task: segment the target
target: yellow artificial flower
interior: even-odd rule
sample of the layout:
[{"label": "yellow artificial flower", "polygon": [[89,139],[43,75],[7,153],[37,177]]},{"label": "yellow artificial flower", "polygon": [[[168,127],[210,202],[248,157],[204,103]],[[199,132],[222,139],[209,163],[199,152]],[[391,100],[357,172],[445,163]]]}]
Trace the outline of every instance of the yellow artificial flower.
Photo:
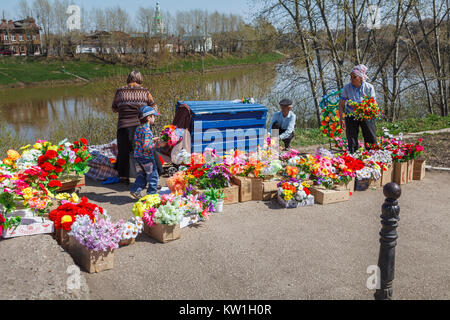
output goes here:
[{"label": "yellow artificial flower", "polygon": [[69,201],[73,203],[79,203],[80,201],[80,199],[76,193],[72,193],[71,197],[70,197]]},{"label": "yellow artificial flower", "polygon": [[58,146],[51,146],[47,148],[49,149],[47,150],[52,150],[57,152],[58,150]]},{"label": "yellow artificial flower", "polygon": [[55,198],[58,200],[68,200],[70,197],[71,196],[67,193],[61,193],[57,194]]},{"label": "yellow artificial flower", "polygon": [[35,149],[40,150],[43,148],[42,144],[40,143],[35,143],[33,146]]},{"label": "yellow artificial flower", "polygon": [[28,145],[21,147],[20,150],[24,150],[30,148],[31,146],[29,143]]},{"label": "yellow artificial flower", "polygon": [[27,188],[22,190],[24,200],[28,200],[33,197],[33,191],[31,187],[29,187]]},{"label": "yellow artificial flower", "polygon": [[310,184],[309,184],[306,182],[302,182],[302,186],[306,188],[310,188]]},{"label": "yellow artificial flower", "polygon": [[52,198],[56,198],[55,197],[52,192],[50,192],[46,187],[45,189],[47,192],[48,197]]},{"label": "yellow artificial flower", "polygon": [[72,217],[70,215],[66,215],[61,218],[61,223],[65,223],[72,222]]}]

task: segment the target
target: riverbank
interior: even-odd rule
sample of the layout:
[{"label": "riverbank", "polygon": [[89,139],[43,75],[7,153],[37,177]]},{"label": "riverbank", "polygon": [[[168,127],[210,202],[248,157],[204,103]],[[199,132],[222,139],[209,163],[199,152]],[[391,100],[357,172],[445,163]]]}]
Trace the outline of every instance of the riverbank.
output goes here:
[{"label": "riverbank", "polygon": [[[64,70],[61,60],[50,60],[43,57],[4,57],[0,58],[0,88],[44,86],[82,82],[89,82],[100,79],[119,77],[125,76],[136,66],[121,64],[113,64],[102,61],[92,56],[85,56],[64,62]],[[137,68],[145,75],[152,75],[170,73],[208,71],[214,71],[252,65],[257,65],[280,62],[284,57],[281,53],[267,53],[265,54],[253,54],[245,56],[230,55],[222,57],[217,57],[212,55],[198,56],[189,56],[185,58],[175,58],[158,66]]]}]

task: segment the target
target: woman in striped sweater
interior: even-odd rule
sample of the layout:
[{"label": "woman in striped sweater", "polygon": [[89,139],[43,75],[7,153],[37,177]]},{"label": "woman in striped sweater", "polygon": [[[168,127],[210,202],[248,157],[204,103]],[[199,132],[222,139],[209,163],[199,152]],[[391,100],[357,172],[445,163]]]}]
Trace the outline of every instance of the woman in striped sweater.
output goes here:
[{"label": "woman in striped sweater", "polygon": [[134,154],[134,136],[136,128],[140,125],[139,116],[139,112],[142,107],[147,105],[152,107],[158,112],[157,104],[155,104],[152,96],[148,89],[142,87],[143,79],[142,74],[138,71],[133,70],[129,75],[127,79],[127,86],[119,88],[116,92],[112,106],[112,110],[118,113],[117,137],[118,153],[116,167],[122,182],[129,184],[129,178],[136,176],[133,154]]}]

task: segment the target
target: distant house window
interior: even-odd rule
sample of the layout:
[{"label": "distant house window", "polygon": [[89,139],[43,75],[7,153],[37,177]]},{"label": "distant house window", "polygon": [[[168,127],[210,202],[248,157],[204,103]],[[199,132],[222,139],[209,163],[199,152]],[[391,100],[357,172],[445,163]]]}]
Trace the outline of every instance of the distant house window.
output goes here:
[{"label": "distant house window", "polygon": [[11,35],[11,41],[17,41],[15,39],[15,35]]},{"label": "distant house window", "polygon": [[36,40],[37,39],[36,35],[33,35],[33,40]]},{"label": "distant house window", "polygon": [[19,35],[19,41],[23,41],[23,35]]},{"label": "distant house window", "polygon": [[4,36],[4,40],[8,40],[8,35],[6,33]]},{"label": "distant house window", "polygon": [[27,35],[27,40],[31,40],[31,35]]}]

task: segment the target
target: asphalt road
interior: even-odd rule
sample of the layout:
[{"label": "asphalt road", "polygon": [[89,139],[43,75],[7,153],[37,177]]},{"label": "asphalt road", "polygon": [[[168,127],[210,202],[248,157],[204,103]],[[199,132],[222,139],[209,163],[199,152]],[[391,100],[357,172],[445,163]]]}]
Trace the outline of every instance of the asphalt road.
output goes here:
[{"label": "asphalt road", "polygon": [[[15,263],[25,269],[19,276],[27,279],[27,284],[12,274],[0,284],[1,299],[21,297],[29,298],[136,299],[373,299],[374,290],[367,289],[366,284],[370,274],[366,272],[369,265],[376,265],[378,259],[381,204],[385,200],[381,190],[355,192],[348,202],[294,209],[281,209],[276,202],[249,202],[226,206],[223,213],[213,215],[210,220],[182,230],[181,239],[167,244],[157,243],[144,234],[139,235],[136,244],[115,250],[115,269],[96,274],[80,273],[90,291],[83,286],[79,292],[69,294],[61,285],[38,296],[36,287],[66,282],[65,269],[71,258],[53,242],[40,247],[39,242],[52,240],[48,235],[0,241],[0,252],[9,252],[0,259],[0,270],[11,270],[11,263],[17,255],[25,257]],[[428,172],[425,180],[402,186],[401,206],[394,286],[394,299],[450,299],[450,173]],[[90,200],[106,208],[114,219],[131,217],[132,200],[125,185],[116,185],[106,188],[93,181],[82,191]],[[26,262],[32,267],[54,263],[59,273],[40,270],[40,278],[25,272]],[[14,297],[4,291],[14,289]]]}]

